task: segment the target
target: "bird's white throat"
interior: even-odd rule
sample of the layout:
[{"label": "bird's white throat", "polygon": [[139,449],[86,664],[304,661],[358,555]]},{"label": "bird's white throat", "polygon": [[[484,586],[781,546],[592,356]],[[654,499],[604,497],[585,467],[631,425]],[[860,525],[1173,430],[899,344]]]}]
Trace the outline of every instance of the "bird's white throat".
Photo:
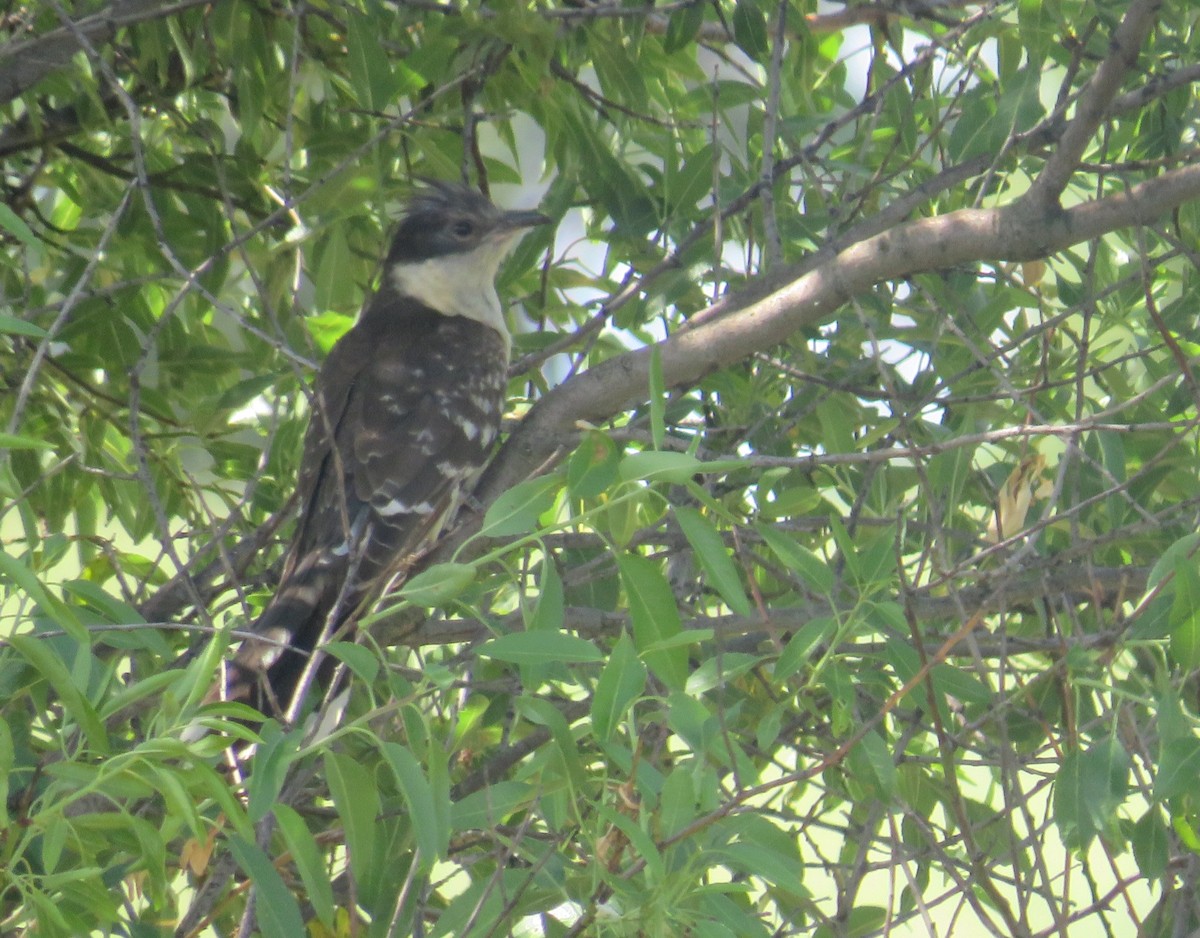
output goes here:
[{"label": "bird's white throat", "polygon": [[473,251],[445,255],[421,261],[396,263],[388,273],[395,288],[400,293],[418,300],[438,312],[470,318],[493,328],[508,341],[509,333],[494,283],[499,266],[510,245],[510,238],[503,241],[486,240]]}]

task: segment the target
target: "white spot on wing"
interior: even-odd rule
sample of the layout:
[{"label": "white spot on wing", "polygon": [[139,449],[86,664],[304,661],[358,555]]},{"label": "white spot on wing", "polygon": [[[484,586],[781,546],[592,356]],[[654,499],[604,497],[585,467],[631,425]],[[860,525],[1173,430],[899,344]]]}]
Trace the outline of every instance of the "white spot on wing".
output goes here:
[{"label": "white spot on wing", "polygon": [[468,440],[473,440],[480,434],[480,430],[479,426],[469,419],[459,414],[447,414],[450,420],[461,430]]},{"label": "white spot on wing", "polygon": [[422,516],[431,514],[435,507],[426,501],[414,505],[410,505],[398,496],[376,509],[377,513],[384,517],[390,517],[400,514],[416,514]]}]

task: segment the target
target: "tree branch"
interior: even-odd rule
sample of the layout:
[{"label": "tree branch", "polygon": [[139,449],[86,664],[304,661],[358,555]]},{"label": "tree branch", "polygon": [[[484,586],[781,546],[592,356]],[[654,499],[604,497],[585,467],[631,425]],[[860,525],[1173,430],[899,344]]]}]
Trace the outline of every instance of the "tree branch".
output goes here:
[{"label": "tree branch", "polygon": [[1077,101],[1075,117],[1066,128],[1055,151],[1031,186],[1027,198],[1037,201],[1056,202],[1067,185],[1095,131],[1103,119],[1127,72],[1134,67],[1161,5],[1161,0],[1139,0],[1130,6],[1123,21],[1112,36],[1110,53],[1099,66]]},{"label": "tree branch", "polygon": [[158,0],[117,0],[107,9],[54,30],[36,38],[0,50],[0,105],[7,104],[24,93],[46,76],[68,64],[73,56],[81,50],[80,36],[86,37],[93,45],[103,45],[112,39],[121,28],[141,22],[168,18],[193,7],[207,5],[212,0],[180,0],[165,4]]},{"label": "tree branch", "polygon": [[707,374],[783,342],[799,329],[817,323],[875,283],[905,278],[919,273],[984,261],[1024,261],[1037,259],[1122,228],[1148,224],[1188,201],[1200,198],[1200,164],[1171,171],[1119,193],[1064,210],[1026,197],[1002,208],[963,209],[944,216],[914,220],[846,248],[814,268],[763,296],[752,286],[700,313],[704,324],[679,332],[655,345],[628,352],[584,372],[548,393],[532,408],[489,467],[475,495],[484,505],[531,473],[551,455],[556,440],[582,420],[600,424],[648,395],[650,358],[657,347],[667,387],[690,386]]},{"label": "tree branch", "polygon": [[[922,622],[945,620],[956,621],[964,614],[1028,611],[1044,604],[1074,606],[1091,603],[1107,607],[1144,594],[1150,569],[1142,566],[1098,567],[1085,562],[1076,564],[1040,565],[1002,574],[990,581],[944,594],[944,587],[917,589],[902,598]],[[802,606],[770,608],[765,616],[700,616],[683,623],[686,629],[711,631],[722,640],[795,630],[819,616],[846,614],[860,600],[850,596],[845,603],[813,602]],[[495,634],[487,626],[475,620],[458,619],[426,624],[406,637],[400,643],[423,647],[480,641]],[[612,636],[629,627],[628,613],[573,607],[564,610],[564,626],[585,637]],[[1039,639],[1032,644],[1020,646],[1025,650],[1060,648],[1060,639],[1053,639],[1050,645]],[[504,628],[521,631],[521,613],[517,612]],[[376,632],[387,623],[386,619],[375,625]]]}]

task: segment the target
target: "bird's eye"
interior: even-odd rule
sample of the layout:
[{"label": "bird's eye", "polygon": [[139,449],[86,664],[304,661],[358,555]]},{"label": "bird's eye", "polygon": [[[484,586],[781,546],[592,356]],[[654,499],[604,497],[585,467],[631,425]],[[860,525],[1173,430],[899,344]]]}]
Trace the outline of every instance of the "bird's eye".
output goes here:
[{"label": "bird's eye", "polygon": [[453,233],[458,237],[463,238],[468,237],[473,233],[474,228],[471,222],[466,220],[458,220],[453,226]]}]

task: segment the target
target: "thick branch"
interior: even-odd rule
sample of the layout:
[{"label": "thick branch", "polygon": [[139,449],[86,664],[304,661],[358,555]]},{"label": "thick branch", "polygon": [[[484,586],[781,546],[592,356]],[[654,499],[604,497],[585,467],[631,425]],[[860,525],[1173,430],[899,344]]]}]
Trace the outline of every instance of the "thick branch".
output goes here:
[{"label": "thick branch", "polygon": [[0,104],[7,104],[34,86],[37,82],[58,69],[64,67],[81,48],[79,39],[80,34],[97,47],[111,40],[121,28],[144,21],[168,18],[187,9],[208,4],[212,0],[180,0],[165,4],[158,0],[117,0],[111,6],[100,12],[27,41],[12,45],[0,51]]},{"label": "thick branch", "polygon": [[[667,387],[688,387],[710,373],[781,343],[798,330],[827,318],[846,302],[880,282],[900,279],[924,272],[984,261],[1021,261],[1037,259],[1122,228],[1148,224],[1200,195],[1200,164],[1169,172],[1117,194],[1067,209],[1026,199],[995,209],[965,209],[943,216],[912,221],[847,248],[814,269],[762,296],[722,300],[723,316],[704,316],[704,324],[678,333],[657,344]],[[533,407],[488,469],[476,494],[484,505],[537,469],[553,451],[554,442],[581,421],[601,423],[648,396],[650,346],[615,357],[555,388]]]},{"label": "thick branch", "polygon": [[1130,5],[1125,17],[1112,36],[1110,53],[1099,66],[1079,97],[1075,115],[1061,137],[1059,144],[1030,189],[1030,196],[1038,201],[1056,202],[1065,188],[1117,92],[1124,77],[1136,64],[1137,58],[1160,8],[1162,0],[1140,0]]}]

